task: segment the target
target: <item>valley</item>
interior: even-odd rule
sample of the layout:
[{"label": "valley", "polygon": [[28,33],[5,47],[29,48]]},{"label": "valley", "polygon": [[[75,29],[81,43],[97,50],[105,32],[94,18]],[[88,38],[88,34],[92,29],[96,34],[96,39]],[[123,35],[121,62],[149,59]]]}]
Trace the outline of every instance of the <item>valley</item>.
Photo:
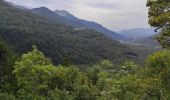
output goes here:
[{"label": "valley", "polygon": [[[169,25],[170,21],[170,14],[169,12],[170,4],[169,0],[151,0],[143,1],[129,0],[125,1],[117,0],[65,0],[31,0],[27,1],[19,0],[0,0],[0,100],[170,100],[170,53],[170,29]],[[146,10],[148,10],[148,14],[146,15]],[[152,28],[148,28],[150,24]],[[146,16],[148,23],[146,23]]]}]

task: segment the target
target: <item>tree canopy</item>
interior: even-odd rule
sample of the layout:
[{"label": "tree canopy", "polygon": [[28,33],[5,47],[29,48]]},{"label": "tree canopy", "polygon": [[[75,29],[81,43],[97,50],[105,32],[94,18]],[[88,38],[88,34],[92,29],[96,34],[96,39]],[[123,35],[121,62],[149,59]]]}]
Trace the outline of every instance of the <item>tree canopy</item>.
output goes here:
[{"label": "tree canopy", "polygon": [[170,0],[148,0],[147,5],[149,8],[149,13],[148,11],[149,17],[149,23],[152,27],[156,27],[156,30],[161,30],[161,34],[157,37],[157,39],[161,45],[165,48],[170,48]]},{"label": "tree canopy", "polygon": [[[104,60],[92,66],[87,69],[81,70],[74,66],[68,65],[70,66],[54,66],[50,59],[46,57],[42,52],[37,49],[37,47],[33,46],[33,50],[30,52],[24,54],[16,61],[8,66],[8,63],[3,63],[4,66],[0,66],[2,70],[1,69],[0,73],[6,73],[1,75],[0,92],[0,98],[3,98],[3,100],[35,100],[33,99],[40,100],[110,100],[114,99],[119,100],[153,100],[168,99],[170,98],[169,85],[170,79],[169,81],[170,74],[169,76],[170,70],[170,54],[168,50],[166,51],[157,52],[149,56],[146,62],[146,66],[141,67],[130,61],[126,61],[123,65],[116,68],[114,67],[114,63],[108,60]],[[6,54],[0,58],[11,58],[11,55]],[[7,49],[5,45],[4,46],[0,45],[1,49],[0,50],[6,52],[2,50]],[[6,62],[10,61],[12,60],[3,60]]]}]

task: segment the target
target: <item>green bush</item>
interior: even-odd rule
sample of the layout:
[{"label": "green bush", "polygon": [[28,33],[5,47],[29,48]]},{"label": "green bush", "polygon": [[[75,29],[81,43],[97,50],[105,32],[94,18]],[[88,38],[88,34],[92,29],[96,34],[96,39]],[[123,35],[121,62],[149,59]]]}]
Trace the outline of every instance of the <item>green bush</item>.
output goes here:
[{"label": "green bush", "polygon": [[147,61],[146,66],[156,69],[159,71],[168,67],[170,67],[170,51],[169,50],[165,50],[165,51],[156,52],[148,57]]}]

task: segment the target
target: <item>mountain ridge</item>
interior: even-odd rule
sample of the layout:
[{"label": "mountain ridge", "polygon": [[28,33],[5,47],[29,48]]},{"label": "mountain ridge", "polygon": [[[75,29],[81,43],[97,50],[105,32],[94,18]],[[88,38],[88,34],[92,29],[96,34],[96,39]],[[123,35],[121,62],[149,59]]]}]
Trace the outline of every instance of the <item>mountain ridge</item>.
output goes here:
[{"label": "mountain ridge", "polygon": [[[36,13],[47,18],[47,19],[55,21],[57,20],[57,22],[59,21],[63,21],[64,25],[66,23],[68,25],[70,25],[76,28],[83,28],[92,29],[102,33],[110,38],[111,38],[118,41],[123,40],[127,39],[126,38],[112,31],[111,31],[104,27],[102,25],[95,22],[88,21],[80,19],[71,14],[67,11],[63,10],[55,10],[54,12],[47,8],[45,9],[48,9],[49,12],[45,14],[41,11],[43,10],[41,6],[40,8],[36,8],[29,10],[32,12],[36,14]],[[57,19],[59,18],[53,16],[59,16],[63,18],[59,20]],[[56,15],[54,14],[55,12],[56,14]]]},{"label": "mountain ridge", "polygon": [[36,14],[40,16],[42,16],[46,18],[47,19],[52,20],[50,21],[55,21],[59,24],[69,25],[70,24],[66,21],[65,20],[64,18],[58,15],[46,7],[42,7],[38,8],[34,8],[29,10],[29,12]]},{"label": "mountain ridge", "polygon": [[28,11],[29,9],[23,6],[15,4],[11,2],[7,1],[5,1],[5,2],[14,7],[22,10]]},{"label": "mountain ridge", "polygon": [[129,46],[122,44],[107,37],[101,33],[93,30],[87,29],[79,30],[75,30],[74,27],[66,25],[56,23],[56,22],[49,20],[44,17],[38,15],[27,11],[23,11],[15,8],[8,4],[0,0],[0,37],[6,42],[10,45],[12,45],[15,51],[19,54],[21,54],[31,50],[32,46],[32,45],[36,45],[45,55],[46,56],[52,58],[52,61],[56,64],[68,63],[71,62],[71,64],[93,64],[103,59],[106,59],[111,60],[116,63],[122,62],[126,59],[138,60],[139,58],[133,57],[133,55],[128,55],[132,53],[125,53],[128,52],[133,52]]},{"label": "mountain ridge", "polygon": [[65,18],[72,21],[73,22],[77,22],[81,25],[83,25],[80,27],[83,27],[96,30],[106,35],[107,36],[112,38],[112,39],[120,41],[121,40],[126,40],[126,38],[118,34],[117,33],[110,30],[106,28],[100,24],[97,23],[92,21],[89,21],[77,18],[77,17],[67,11],[63,10],[55,10],[54,12],[62,16],[62,13],[65,13],[65,16],[62,17],[66,17]]},{"label": "mountain ridge", "polygon": [[[36,14],[36,13],[41,16],[45,16],[44,17],[49,19],[50,20],[58,22],[60,24],[70,25],[76,28],[86,28],[95,30],[102,33],[111,38],[118,41],[123,41],[127,39],[125,37],[120,35],[115,32],[108,29],[103,26],[102,25],[92,21],[88,21],[81,19],[78,18],[72,14],[65,10],[57,10],[53,11],[49,9],[46,7],[38,7],[40,8],[26,9],[30,11],[31,11],[31,12]],[[19,5],[17,5],[13,3],[8,3],[11,5],[19,9],[25,10],[24,9],[24,7]],[[54,11],[56,14],[58,15],[54,15]],[[43,11],[44,9],[44,13]]]}]

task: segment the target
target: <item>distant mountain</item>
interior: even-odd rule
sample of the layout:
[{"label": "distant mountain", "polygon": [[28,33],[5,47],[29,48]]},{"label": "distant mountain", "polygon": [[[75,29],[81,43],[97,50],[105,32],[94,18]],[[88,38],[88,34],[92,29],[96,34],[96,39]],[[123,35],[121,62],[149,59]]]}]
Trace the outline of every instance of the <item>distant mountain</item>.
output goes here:
[{"label": "distant mountain", "polygon": [[158,31],[156,34],[153,28],[143,29],[145,28],[137,28],[139,29],[124,30],[117,32],[123,36],[127,37],[128,39],[128,41],[126,41],[127,43],[132,44],[139,45],[143,45],[147,47],[148,48],[160,48],[159,44],[155,38],[158,34]]},{"label": "distant mountain", "polygon": [[110,30],[95,22],[88,21],[80,19],[76,17],[70,13],[64,10],[55,10],[54,12],[59,15],[65,18],[71,22],[72,23],[74,23],[74,26],[79,27],[84,27],[86,28],[95,30],[100,32],[104,34],[109,37],[110,37],[115,40],[125,40],[126,38],[118,34],[117,33]]},{"label": "distant mountain", "polygon": [[70,25],[76,28],[77,29],[92,29],[100,32],[113,39],[116,40],[120,41],[121,40],[125,40],[125,37],[122,36],[117,34],[117,33],[114,32],[109,30],[101,25],[97,23],[84,20],[78,18],[71,14],[67,11],[63,10],[55,10],[54,12],[49,9],[45,7],[41,7],[39,8],[35,8],[30,10],[30,12],[43,16],[48,19],[53,21],[67,25]]},{"label": "distant mountain", "polygon": [[14,3],[6,1],[8,4],[16,8],[23,10],[28,11],[29,9],[23,6],[14,4]]},{"label": "distant mountain", "polygon": [[64,18],[73,26],[77,28],[86,28],[86,26],[80,21],[82,20],[78,18],[71,14],[65,10],[55,10],[54,12]]},{"label": "distant mountain", "polygon": [[121,41],[128,40],[125,37],[120,35],[115,32],[111,31],[110,30],[95,22],[92,22],[80,19],[76,17],[67,11],[65,10],[55,10],[54,12],[49,9],[45,7],[35,8],[30,10],[27,8],[23,6],[17,5],[11,2],[8,2],[6,1],[8,4],[16,8],[21,9],[27,11],[29,10],[31,12],[39,15],[49,19],[50,20],[54,21],[60,24],[69,25],[70,25],[76,28],[83,29],[87,28],[88,29],[92,29],[98,31],[115,40]]},{"label": "distant mountain", "polygon": [[69,25],[70,23],[64,18],[54,12],[49,9],[45,7],[39,7],[41,8],[36,8],[29,10],[31,13],[37,14],[41,16],[45,17],[45,18],[55,22],[59,24]]},{"label": "distant mountain", "polygon": [[63,25],[65,24],[60,24],[56,21],[48,19],[39,15],[36,14],[39,13],[39,12],[47,16],[54,18],[54,19],[59,18],[62,20],[61,16],[56,16],[58,15],[54,13],[45,8],[35,9],[33,10],[35,11],[39,11],[33,13],[28,11],[24,11],[16,8],[0,0],[0,38],[1,38],[7,43],[12,46],[17,53],[20,54],[27,52],[31,50],[32,45],[36,45],[40,51],[41,50],[45,55],[45,56],[50,57],[55,64],[71,63],[76,65],[80,64],[92,64],[96,63],[101,60],[106,59],[113,61],[116,64],[124,62],[126,60],[130,60],[139,61],[140,57],[139,55],[134,52],[131,48],[126,45],[120,43],[109,38],[97,31],[96,31],[89,29],[85,29],[75,30],[75,28],[71,26]]},{"label": "distant mountain", "polygon": [[117,34],[117,33],[114,32],[109,30],[101,25],[97,23],[84,20],[78,18],[68,12],[64,10],[55,10],[54,12],[45,7],[41,7],[39,8],[35,8],[30,10],[30,12],[43,16],[48,19],[53,21],[67,25],[70,25],[76,28],[85,29],[85,28],[90,29],[92,29],[100,32],[111,38],[115,40],[123,40],[126,38],[122,36]]},{"label": "distant mountain", "polygon": [[155,34],[157,33],[155,33],[153,28],[146,29],[142,28],[136,28],[138,29],[124,30],[118,32],[119,34],[132,40],[136,40],[143,39],[147,38]]}]

